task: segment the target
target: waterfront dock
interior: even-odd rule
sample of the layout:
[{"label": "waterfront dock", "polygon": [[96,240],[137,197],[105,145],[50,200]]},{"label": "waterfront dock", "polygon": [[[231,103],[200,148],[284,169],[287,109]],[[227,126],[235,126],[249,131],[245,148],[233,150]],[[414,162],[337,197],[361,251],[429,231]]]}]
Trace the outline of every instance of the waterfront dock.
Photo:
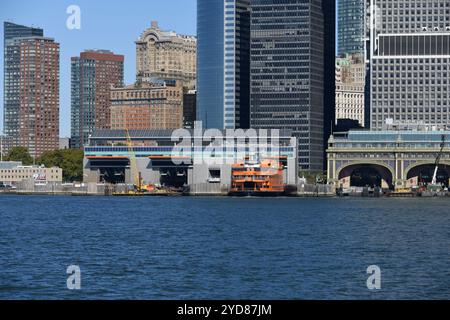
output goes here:
[{"label": "waterfront dock", "polygon": [[[119,184],[117,185],[89,183],[90,184],[56,184],[41,185],[23,184],[15,188],[6,188],[0,189],[0,195],[47,196],[103,196],[126,197],[176,197],[180,196],[203,197],[222,197],[233,196],[227,188],[219,185],[203,184],[195,185],[180,189],[161,188],[146,192],[137,192],[132,185]],[[400,189],[395,191],[383,189],[361,188],[335,189],[333,186],[320,184],[303,184],[296,186],[290,186],[286,188],[286,192],[280,195],[268,197],[289,197],[312,198],[335,197],[384,198],[388,197],[393,198],[434,197],[450,197],[450,192],[447,190],[435,191],[435,192],[424,190],[406,190]]]},{"label": "waterfront dock", "polygon": [[[18,188],[0,189],[0,195],[48,196],[114,196],[121,197],[142,196],[171,197],[175,196],[214,197],[224,197],[229,196],[230,191],[226,186],[206,184],[193,185],[181,190],[168,189],[162,188],[149,192],[136,192],[133,185],[117,184],[118,185],[90,183],[86,184],[58,184],[58,183],[43,185],[35,185],[27,183],[19,185]],[[331,197],[336,196],[336,192],[332,186],[324,185],[301,185],[297,186],[288,186],[286,193],[282,196],[291,197]]]}]

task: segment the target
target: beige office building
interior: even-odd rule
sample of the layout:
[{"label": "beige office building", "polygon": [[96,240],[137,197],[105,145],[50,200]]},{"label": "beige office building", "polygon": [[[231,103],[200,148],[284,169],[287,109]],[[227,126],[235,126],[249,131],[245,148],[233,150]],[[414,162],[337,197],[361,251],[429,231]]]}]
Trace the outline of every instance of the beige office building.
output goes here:
[{"label": "beige office building", "polygon": [[160,29],[157,22],[153,21],[150,28],[146,29],[142,34],[136,43],[136,72],[138,81],[145,81],[152,78],[168,80],[177,80],[182,82],[183,86],[194,88],[196,83],[197,37],[177,34],[176,32],[170,31],[165,31]]},{"label": "beige office building", "polygon": [[111,130],[122,130],[126,129],[131,130],[156,129],[177,129],[183,127],[183,88],[180,82],[172,83],[162,82],[156,83],[145,82],[128,86],[124,88],[115,88],[111,90]]},{"label": "beige office building", "polygon": [[365,123],[365,65],[363,57],[358,55],[353,55],[343,58],[337,58],[336,63],[336,119],[348,119],[357,120],[362,127]]},{"label": "beige office building", "polygon": [[63,174],[62,169],[57,167],[47,168],[40,166],[24,166],[19,162],[0,162],[0,183],[6,185],[10,185],[14,186],[24,181],[32,181],[36,184],[61,183],[63,178]]}]

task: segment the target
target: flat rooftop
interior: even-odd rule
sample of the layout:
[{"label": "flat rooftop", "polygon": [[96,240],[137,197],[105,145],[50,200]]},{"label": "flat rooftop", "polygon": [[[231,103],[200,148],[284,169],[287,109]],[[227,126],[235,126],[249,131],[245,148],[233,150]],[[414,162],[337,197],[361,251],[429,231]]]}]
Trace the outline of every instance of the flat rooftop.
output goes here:
[{"label": "flat rooftop", "polygon": [[[170,139],[175,131],[180,129],[152,130],[148,129],[149,130],[129,130],[129,134],[131,139],[135,140],[136,139]],[[126,130],[96,130],[91,134],[90,139],[93,140],[118,139],[126,139],[127,135]],[[230,130],[232,131],[213,129],[218,131],[224,136],[230,136],[239,137],[243,135],[238,131]],[[282,138],[292,138],[292,130],[280,130],[278,135]],[[194,129],[181,129],[187,132],[193,137],[198,132]],[[272,131],[268,129],[268,137],[270,138]],[[246,134],[245,137],[256,137],[252,134],[248,135]],[[202,137],[207,130],[202,130]],[[254,130],[258,134],[260,130]],[[247,129],[243,131],[247,134]]]},{"label": "flat rooftop", "polygon": [[334,136],[334,141],[347,141],[376,142],[394,142],[398,141],[407,142],[442,142],[442,136],[444,136],[446,141],[450,143],[450,131],[368,131],[356,130],[354,131],[350,131],[347,133],[339,133]]}]

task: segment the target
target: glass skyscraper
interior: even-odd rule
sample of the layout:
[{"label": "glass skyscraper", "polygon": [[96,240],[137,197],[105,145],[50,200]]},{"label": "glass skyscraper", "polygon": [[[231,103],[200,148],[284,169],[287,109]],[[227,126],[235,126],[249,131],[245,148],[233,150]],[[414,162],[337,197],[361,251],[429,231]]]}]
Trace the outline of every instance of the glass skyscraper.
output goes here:
[{"label": "glass skyscraper", "polygon": [[[350,60],[354,59],[356,56],[356,60],[366,57],[367,51],[369,31],[366,27],[367,12],[366,8],[370,5],[370,0],[339,0],[338,5],[338,55],[343,58],[350,56],[354,56]],[[364,100],[358,102],[353,108],[356,109],[363,109],[364,113],[362,116],[365,122],[360,124],[367,128],[370,128],[370,65],[366,60],[364,74],[365,72]],[[348,101],[347,97],[348,93],[343,95]],[[342,88],[341,84],[338,85]]]},{"label": "glass skyscraper", "polygon": [[299,168],[306,171],[322,171],[325,164],[325,146],[334,120],[335,98],[335,75],[334,71],[335,51],[335,2],[326,0],[252,0],[251,29],[251,127],[257,129],[290,129],[297,138],[298,144]]},{"label": "glass skyscraper", "polygon": [[249,127],[249,68],[250,22],[250,0],[198,0],[197,9],[198,13],[197,28],[198,46],[197,57],[198,61],[197,82],[197,120],[202,121],[205,128],[231,129]]},{"label": "glass skyscraper", "polygon": [[348,54],[364,54],[365,40],[365,0],[339,0],[338,7],[339,12],[338,25],[338,53],[340,56],[344,56]]},{"label": "glass skyscraper", "polygon": [[18,140],[19,132],[19,119],[20,97],[20,55],[18,52],[17,48],[13,49],[13,45],[16,39],[36,36],[41,38],[44,34],[42,29],[24,26],[8,22],[4,22],[4,111],[4,131],[5,135]]}]

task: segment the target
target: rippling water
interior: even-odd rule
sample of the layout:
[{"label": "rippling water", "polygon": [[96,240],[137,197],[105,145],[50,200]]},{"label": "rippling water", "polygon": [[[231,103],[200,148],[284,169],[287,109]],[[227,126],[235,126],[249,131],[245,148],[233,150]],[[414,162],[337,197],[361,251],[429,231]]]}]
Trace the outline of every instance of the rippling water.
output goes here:
[{"label": "rippling water", "polygon": [[[0,196],[0,298],[5,299],[296,299],[389,299],[450,298],[450,212],[448,199],[269,199],[199,198],[126,198],[30,197]],[[366,269],[370,265],[378,265],[382,270],[382,291],[368,291]],[[80,265],[83,288],[79,291],[69,291],[66,286],[68,265]]]}]

